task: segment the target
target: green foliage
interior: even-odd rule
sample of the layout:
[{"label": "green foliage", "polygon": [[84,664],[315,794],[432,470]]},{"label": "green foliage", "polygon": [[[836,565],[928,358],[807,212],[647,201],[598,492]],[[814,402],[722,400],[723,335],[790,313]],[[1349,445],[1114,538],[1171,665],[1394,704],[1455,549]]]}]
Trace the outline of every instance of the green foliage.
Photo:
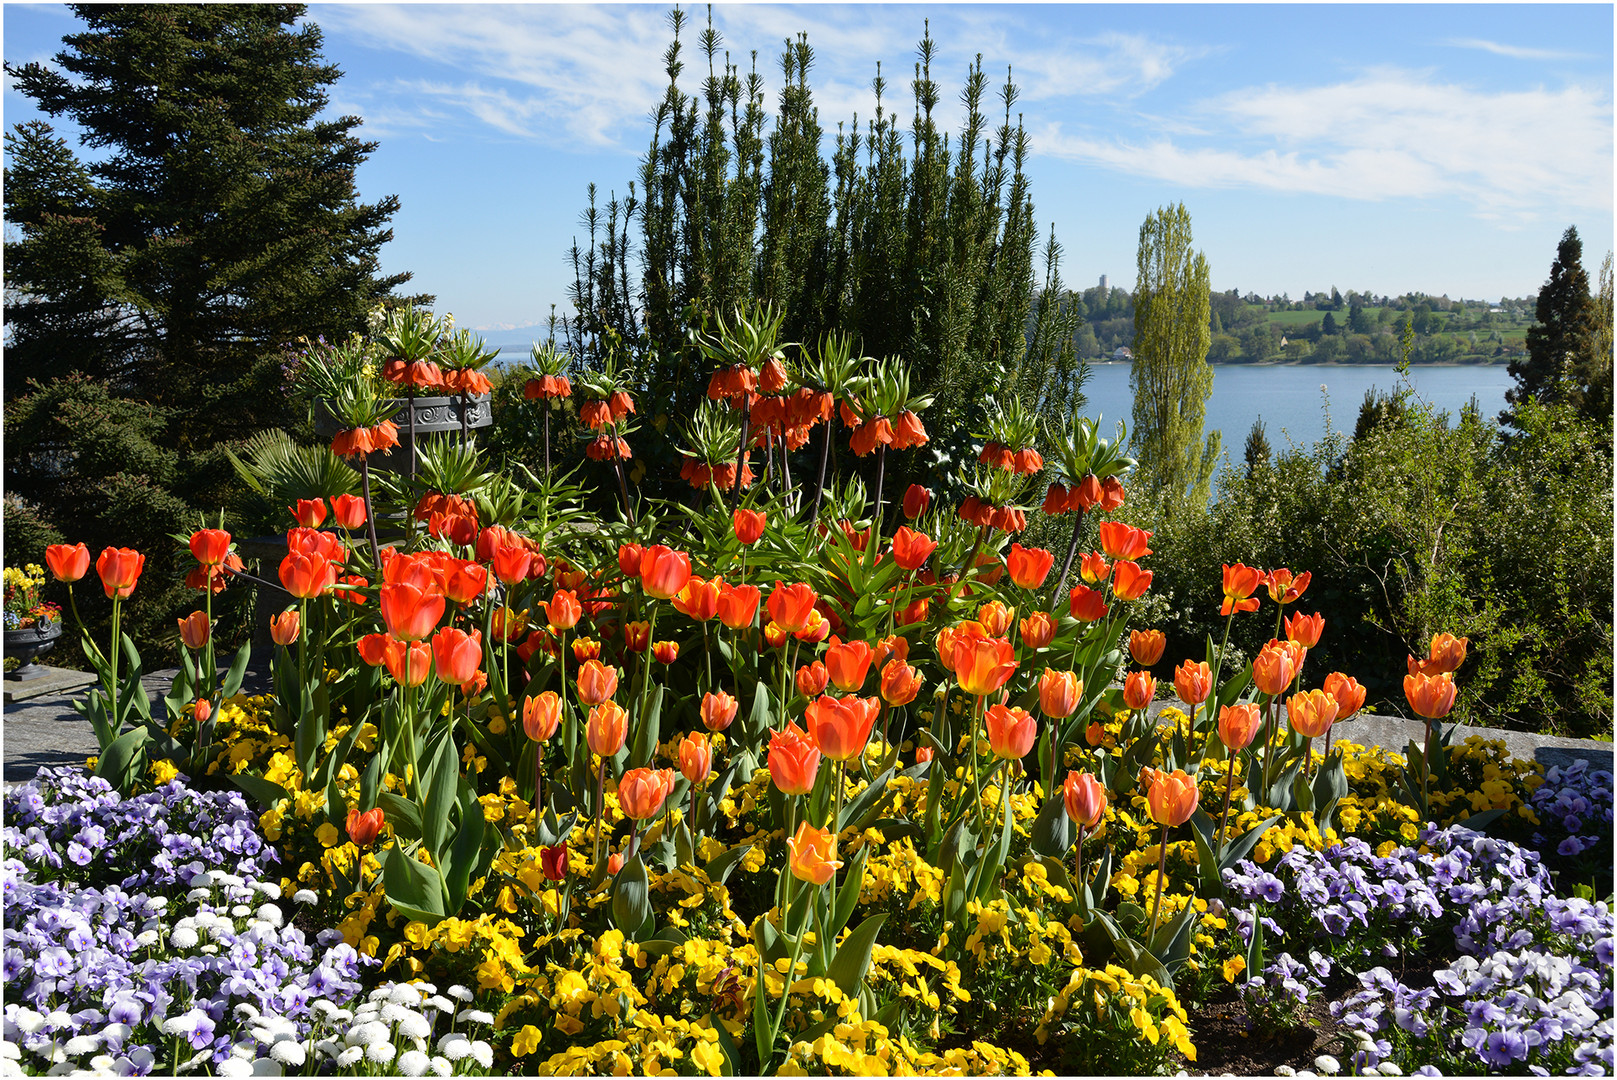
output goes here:
[{"label": "green foliage", "polygon": [[[694,416],[708,367],[692,342],[717,317],[762,301],[785,315],[780,337],[811,351],[831,331],[851,334],[856,355],[903,358],[915,393],[937,399],[925,422],[934,439],[926,454],[889,459],[886,483],[898,490],[914,479],[956,472],[941,465],[974,450],[965,434],[981,421],[983,400],[1014,394],[1031,408],[1069,399],[1080,365],[1072,337],[1080,315],[1063,299],[1055,239],[1045,246],[1044,298],[1035,304],[1037,237],[1025,164],[1028,137],[1011,110],[1018,93],[1009,76],[996,93],[1002,109],[996,125],[986,111],[992,87],[980,62],[965,77],[963,129],[953,144],[932,117],[943,92],[929,71],[936,44],[927,36],[920,42],[908,139],[878,69],[876,116],[839,126],[829,161],[819,155],[821,129],[809,81],[814,55],[805,38],[788,43],[781,59],[783,87],[775,116],[767,110],[760,76],[724,62],[723,42],[710,24],[697,35],[707,71],[698,94],[684,91],[687,15],[675,10],[665,64],[669,82],[636,183],[601,207],[593,184],[584,218],[588,237],[573,246],[575,312],[563,328],[566,345],[589,368],[604,363],[611,335],[631,348],[635,382],[661,409],[642,434],[647,459],[661,461],[678,427],[661,418]],[[819,447],[801,450],[791,470],[808,472]],[[874,488],[874,459],[855,465]],[[629,230],[639,220],[639,251]]]},{"label": "green foliage", "polygon": [[1138,254],[1134,357],[1129,381],[1134,397],[1134,454],[1143,462],[1139,478],[1145,487],[1164,490],[1170,508],[1184,498],[1191,508],[1205,507],[1221,438],[1216,430],[1203,440],[1205,406],[1212,389],[1213,373],[1206,359],[1210,343],[1208,265],[1204,254],[1192,252],[1189,214],[1182,205],[1158,210],[1141,225]]},{"label": "green foliage", "polygon": [[1535,312],[1537,323],[1526,335],[1527,357],[1509,365],[1509,373],[1518,383],[1505,393],[1510,408],[1500,415],[1503,422],[1514,424],[1521,405],[1529,399],[1545,404],[1566,403],[1581,407],[1592,386],[1602,378],[1600,370],[1603,361],[1605,384],[1610,385],[1611,354],[1602,358],[1595,355],[1598,309],[1590,294],[1588,275],[1582,267],[1582,243],[1575,227],[1568,227],[1561,240],[1547,281],[1540,291]]},{"label": "green foliage", "polygon": [[[174,614],[188,601],[170,535],[235,500],[240,482],[224,448],[265,429],[290,427],[298,420],[284,386],[289,344],[302,335],[339,340],[363,326],[366,312],[409,276],[379,274],[378,254],[398,200],[364,204],[357,199],[353,174],[375,147],[352,136],[357,118],[319,119],[339,72],[320,57],[321,34],[299,5],[75,6],[84,30],[67,37],[54,65],[6,66],[8,77],[48,115],[66,118],[101,156],[84,164],[46,122],[21,124],[6,135],[6,325],[6,487],[29,500],[53,529],[72,541],[137,548],[149,557],[128,631],[159,649],[149,654],[159,663],[173,658]],[[81,609],[101,637],[106,609],[92,596]]]},{"label": "green foliage", "polygon": [[[1579,736],[1610,732],[1612,699],[1612,480],[1601,429],[1567,408],[1522,404],[1522,435],[1504,440],[1499,427],[1468,409],[1455,423],[1403,390],[1385,420],[1370,423],[1351,441],[1334,432],[1313,447],[1284,451],[1270,468],[1225,470],[1220,500],[1203,513],[1174,518],[1143,494],[1131,496],[1123,515],[1158,532],[1152,537],[1154,581],[1141,619],[1169,633],[1169,656],[1198,656],[1207,635],[1223,631],[1218,611],[1221,564],[1232,563],[1313,571],[1313,581],[1296,609],[1324,614],[1326,633],[1308,661],[1311,685],[1334,669],[1352,675],[1368,688],[1371,711],[1407,714],[1401,686],[1407,654],[1424,655],[1432,633],[1443,631],[1470,637],[1470,659],[1458,676],[1460,695],[1455,717],[1465,722]],[[1247,656],[1277,631],[1271,614],[1236,617],[1231,644]]]}]

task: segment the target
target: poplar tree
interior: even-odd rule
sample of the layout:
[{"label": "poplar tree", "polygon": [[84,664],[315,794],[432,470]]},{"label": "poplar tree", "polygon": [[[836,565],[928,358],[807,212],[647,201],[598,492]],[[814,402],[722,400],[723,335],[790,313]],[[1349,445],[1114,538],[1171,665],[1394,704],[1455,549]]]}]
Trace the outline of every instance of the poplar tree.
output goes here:
[{"label": "poplar tree", "polygon": [[1140,229],[1134,307],[1135,334],[1130,379],[1133,396],[1132,454],[1140,461],[1139,483],[1164,495],[1169,509],[1182,503],[1196,509],[1206,505],[1220,445],[1220,432],[1214,431],[1203,440],[1204,411],[1213,386],[1213,372],[1205,357],[1211,344],[1209,270],[1205,255],[1192,250],[1191,218],[1183,204],[1159,209],[1146,218]]}]

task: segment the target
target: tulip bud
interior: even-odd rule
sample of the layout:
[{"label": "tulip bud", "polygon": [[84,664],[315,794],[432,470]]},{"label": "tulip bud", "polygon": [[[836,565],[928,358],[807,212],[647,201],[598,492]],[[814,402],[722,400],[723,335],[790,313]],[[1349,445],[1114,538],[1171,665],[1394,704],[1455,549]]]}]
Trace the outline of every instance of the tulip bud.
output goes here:
[{"label": "tulip bud", "polygon": [[991,749],[995,756],[1008,760],[1020,760],[1030,751],[1037,736],[1037,721],[1025,710],[996,703],[988,708],[985,715],[985,724]]},{"label": "tulip bud", "polygon": [[545,691],[535,696],[525,697],[523,705],[523,724],[525,733],[530,740],[537,742],[547,741],[556,731],[561,720],[562,704],[559,695],[554,691]]},{"label": "tulip bud", "polygon": [[560,881],[565,879],[568,873],[570,857],[567,845],[564,843],[541,848],[540,856],[541,874],[547,881]]},{"label": "tulip bud", "polygon": [[381,832],[385,821],[385,815],[380,807],[361,813],[356,806],[349,810],[346,822],[346,830],[350,839],[358,846],[362,848],[373,844]]},{"label": "tulip bud", "polygon": [[1087,829],[1092,828],[1103,818],[1108,804],[1106,790],[1093,775],[1074,770],[1069,772],[1063,784],[1062,796],[1065,810],[1074,823]]},{"label": "tulip bud", "polygon": [[1130,672],[1125,681],[1124,692],[1124,703],[1132,710],[1138,711],[1147,708],[1155,697],[1156,680],[1145,671]]},{"label": "tulip bud", "polygon": [[652,652],[657,661],[664,665],[670,665],[676,661],[679,654],[679,643],[669,640],[663,640],[653,643]]},{"label": "tulip bud", "polygon": [[1056,671],[1046,668],[1038,683],[1041,710],[1047,716],[1057,720],[1071,715],[1078,708],[1083,692],[1083,684],[1073,671]]},{"label": "tulip bud", "polygon": [[615,756],[625,743],[627,731],[627,716],[623,708],[615,702],[607,701],[590,710],[586,727],[586,741],[592,751],[604,759]]},{"label": "tulip bud", "polygon": [[918,484],[911,484],[907,490],[903,502],[903,512],[906,518],[912,521],[922,515],[929,507],[932,495],[930,490]]},{"label": "tulip bud", "polygon": [[1160,661],[1165,650],[1166,642],[1165,634],[1159,630],[1133,630],[1130,634],[1130,651],[1134,661],[1143,668],[1148,668]]},{"label": "tulip bud", "polygon": [[194,717],[197,724],[200,725],[205,723],[212,717],[212,708],[211,703],[208,699],[205,698],[196,700],[194,707]]},{"label": "tulip bud", "polygon": [[1201,703],[1207,699],[1211,692],[1211,671],[1206,662],[1186,660],[1175,670],[1174,683],[1177,696],[1185,703],[1193,706]]},{"label": "tulip bud", "polygon": [[1231,752],[1243,750],[1253,741],[1261,724],[1261,717],[1257,704],[1243,703],[1231,706],[1224,706],[1220,711],[1218,729],[1220,739]]}]

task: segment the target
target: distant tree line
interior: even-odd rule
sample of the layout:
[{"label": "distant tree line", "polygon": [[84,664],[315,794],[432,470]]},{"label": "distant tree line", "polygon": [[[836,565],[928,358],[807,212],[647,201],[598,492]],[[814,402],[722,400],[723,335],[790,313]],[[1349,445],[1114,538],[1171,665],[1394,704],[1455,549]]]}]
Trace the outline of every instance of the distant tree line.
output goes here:
[{"label": "distant tree line", "polygon": [[[1266,297],[1233,289],[1210,292],[1209,363],[1245,363],[1286,360],[1320,363],[1398,363],[1402,358],[1401,343],[1406,322],[1415,332],[1411,363],[1472,363],[1505,362],[1526,354],[1520,333],[1533,321],[1533,298],[1502,298],[1498,303],[1413,293],[1392,297],[1349,290],[1345,295],[1333,287],[1329,292],[1306,292],[1304,300],[1292,301],[1287,294]],[[1119,349],[1134,349],[1134,298],[1126,288],[1097,286],[1068,293],[1063,301],[1083,320],[1072,336],[1077,355],[1085,360],[1112,359]],[[1319,319],[1301,321],[1273,316],[1306,311],[1320,311]]]}]

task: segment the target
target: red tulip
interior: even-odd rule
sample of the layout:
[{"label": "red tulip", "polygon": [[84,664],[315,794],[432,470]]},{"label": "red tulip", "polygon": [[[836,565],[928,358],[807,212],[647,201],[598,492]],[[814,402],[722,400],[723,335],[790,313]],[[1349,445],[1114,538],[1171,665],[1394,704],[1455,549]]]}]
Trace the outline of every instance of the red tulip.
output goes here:
[{"label": "red tulip", "polygon": [[516,544],[507,544],[495,548],[492,553],[491,562],[496,577],[505,585],[514,585],[526,579],[533,562],[533,553],[523,546]]},{"label": "red tulip", "polygon": [[317,499],[297,499],[295,507],[287,507],[288,511],[301,526],[307,528],[317,528],[324,522],[327,511],[323,500]]},{"label": "red tulip", "polygon": [[659,640],[652,645],[652,652],[657,661],[664,665],[670,665],[676,661],[679,653],[679,646],[677,642],[668,640]]},{"label": "red tulip", "polygon": [[1155,571],[1141,570],[1137,564],[1128,560],[1117,563],[1113,577],[1113,592],[1117,599],[1127,601],[1137,600],[1148,590]]},{"label": "red tulip", "polygon": [[787,633],[796,633],[807,625],[819,597],[809,585],[801,583],[784,585],[778,580],[767,601],[767,607],[772,621]]},{"label": "red tulip", "polygon": [[1053,565],[1053,554],[1048,550],[1037,548],[1024,548],[1018,543],[1013,543],[1006,561],[1010,578],[1019,588],[1036,589],[1042,586]]},{"label": "red tulip", "polygon": [[663,545],[657,545],[647,549],[642,557],[640,570],[642,585],[648,594],[659,599],[669,600],[683,589],[691,577],[691,566],[688,554],[674,551]]},{"label": "red tulip", "polygon": [[547,881],[561,881],[567,877],[569,870],[569,849],[565,843],[542,847],[540,853],[541,874]]},{"label": "red tulip", "polygon": [[794,682],[800,694],[806,698],[813,698],[822,693],[829,682],[829,673],[824,663],[817,661],[798,667],[794,677]]},{"label": "red tulip", "polygon": [[352,531],[361,528],[367,520],[366,504],[362,497],[346,494],[339,494],[331,499],[333,516],[337,524],[343,528]]},{"label": "red tulip", "polygon": [[56,544],[48,546],[46,550],[46,563],[52,574],[57,580],[70,583],[82,579],[88,571],[90,560],[88,548],[83,542],[74,545]]},{"label": "red tulip", "polygon": [[481,631],[475,629],[469,633],[453,627],[443,627],[432,637],[431,644],[437,677],[443,682],[461,686],[473,681],[483,654]]},{"label": "red tulip", "polygon": [[1083,555],[1080,564],[1080,577],[1085,581],[1091,584],[1097,584],[1108,579],[1111,573],[1111,566],[1100,552],[1091,552]]},{"label": "red tulip", "polygon": [[1092,623],[1098,621],[1106,616],[1109,610],[1102,594],[1085,586],[1075,586],[1070,595],[1070,614],[1081,622]]},{"label": "red tulip", "polygon": [[734,511],[733,518],[734,533],[740,543],[745,546],[750,546],[758,541],[763,533],[767,523],[767,513],[760,511],[739,508]]},{"label": "red tulip", "polygon": [[753,623],[761,596],[760,592],[755,586],[747,585],[733,586],[721,582],[720,586],[717,613],[719,618],[724,625],[732,629],[738,629],[749,626]]},{"label": "red tulip", "polygon": [[794,720],[784,729],[773,733],[768,751],[767,766],[773,783],[784,795],[807,795],[813,788],[820,762],[821,750],[810,735],[798,727]]},{"label": "red tulip", "polygon": [[[360,637],[356,644],[357,650],[363,662],[372,667],[378,667],[384,665],[387,644],[390,639],[385,633],[371,633]],[[286,613],[295,617],[298,613],[293,610]],[[277,642],[283,644],[287,642]]]},{"label": "red tulip", "polygon": [[859,698],[850,696],[840,699],[825,695],[812,701],[805,710],[808,728],[821,752],[832,760],[845,761],[857,756],[864,750],[880,711],[880,701],[874,697]]},{"label": "red tulip", "polygon": [[127,598],[133,592],[144,565],[144,556],[133,549],[106,547],[97,559],[96,566],[106,594],[109,598]]},{"label": "red tulip", "polygon": [[396,639],[413,642],[423,640],[430,636],[443,614],[446,601],[441,592],[427,591],[412,584],[383,584],[380,590],[380,612],[389,633]]},{"label": "red tulip", "polygon": [[320,554],[306,555],[292,552],[284,558],[279,569],[279,576],[283,586],[290,595],[304,599],[315,598],[322,595],[335,578],[335,568]]},{"label": "red tulip", "polygon": [[188,544],[191,552],[201,565],[210,567],[222,564],[229,553],[231,536],[227,531],[214,529],[200,529],[192,535]]},{"label": "red tulip", "polygon": [[444,592],[446,599],[462,604],[469,603],[483,594],[487,587],[487,570],[477,562],[455,559],[450,561],[444,580]]},{"label": "red tulip", "polygon": [[901,568],[912,571],[924,565],[938,545],[927,534],[914,531],[907,526],[901,526],[892,538],[891,549],[894,559]]},{"label": "red tulip", "polygon": [[384,812],[380,807],[361,813],[356,806],[349,810],[346,821],[346,830],[349,837],[357,846],[362,848],[373,844],[381,832],[385,822]]},{"label": "red tulip", "polygon": [[911,484],[907,490],[903,502],[903,512],[906,518],[913,521],[923,514],[929,507],[932,495],[930,490],[918,484]]},{"label": "red tulip", "polygon": [[1106,554],[1114,559],[1134,561],[1152,553],[1147,545],[1152,533],[1117,521],[1105,521],[1099,527],[1099,535],[1102,547]]},{"label": "red tulip", "polygon": [[619,546],[618,557],[620,569],[625,576],[638,578],[640,573],[640,566],[645,550],[639,545],[630,543]]},{"label": "red tulip", "polygon": [[271,636],[275,644],[285,646],[290,645],[296,641],[300,632],[300,615],[296,609],[289,609],[272,618],[270,622]]},{"label": "red tulip", "polygon": [[1031,750],[1037,735],[1037,720],[1024,709],[1009,707],[1003,704],[995,704],[986,709],[985,724],[991,749],[995,756],[1008,760],[1020,760]]}]

